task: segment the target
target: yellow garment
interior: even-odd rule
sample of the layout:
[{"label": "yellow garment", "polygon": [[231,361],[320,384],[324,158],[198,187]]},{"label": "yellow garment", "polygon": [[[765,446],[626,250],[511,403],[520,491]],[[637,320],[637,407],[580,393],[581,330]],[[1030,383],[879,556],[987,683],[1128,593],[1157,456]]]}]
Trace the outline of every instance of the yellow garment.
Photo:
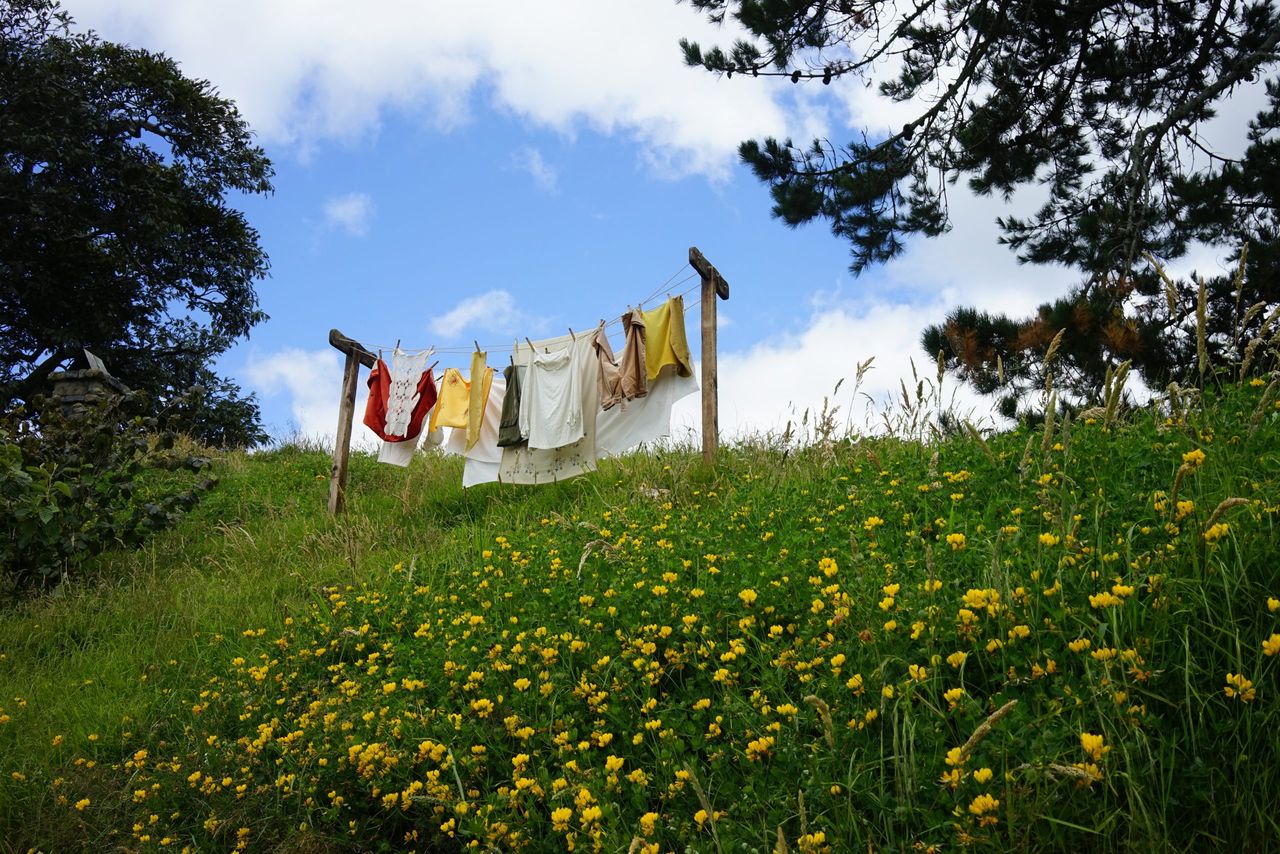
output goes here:
[{"label": "yellow garment", "polygon": [[[493,370],[487,367],[486,362],[487,353],[478,350],[473,353],[471,368],[468,399],[468,405],[465,449],[469,452],[478,440],[483,420],[485,405],[488,399],[492,382]],[[476,378],[482,374],[483,380],[477,383]]]},{"label": "yellow garment", "polygon": [[645,331],[645,352],[648,381],[655,380],[665,365],[674,365],[679,376],[690,377],[692,360],[685,332],[683,296],[671,298],[656,310],[643,312]]},{"label": "yellow garment", "polygon": [[456,368],[447,368],[442,378],[438,397],[432,412],[429,428],[432,432],[440,427],[466,428],[468,424],[468,416],[470,405],[470,385]]}]

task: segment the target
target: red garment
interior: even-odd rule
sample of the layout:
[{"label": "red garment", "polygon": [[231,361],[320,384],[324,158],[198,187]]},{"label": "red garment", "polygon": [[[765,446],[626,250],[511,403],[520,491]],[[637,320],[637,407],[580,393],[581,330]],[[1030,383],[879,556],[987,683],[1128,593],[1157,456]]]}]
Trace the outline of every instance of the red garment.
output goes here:
[{"label": "red garment", "polygon": [[407,432],[402,437],[385,432],[388,403],[391,387],[390,371],[382,359],[378,359],[368,379],[369,396],[363,421],[376,434],[382,439],[389,442],[397,442],[415,439],[419,434],[426,416],[437,400],[437,390],[432,372],[429,368],[421,376],[416,388],[418,399],[412,410]]}]

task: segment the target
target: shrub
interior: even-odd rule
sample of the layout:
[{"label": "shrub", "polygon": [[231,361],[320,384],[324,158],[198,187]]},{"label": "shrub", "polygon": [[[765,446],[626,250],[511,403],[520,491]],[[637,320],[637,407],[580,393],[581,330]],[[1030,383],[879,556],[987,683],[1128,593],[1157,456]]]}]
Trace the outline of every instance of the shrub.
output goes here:
[{"label": "shrub", "polygon": [[0,420],[0,589],[7,595],[46,589],[66,579],[85,558],[109,548],[139,546],[151,532],[172,526],[216,480],[202,475],[210,460],[175,450],[176,433],[156,430],[157,416],[149,412],[146,395],[134,392],[82,411],[78,417],[67,417],[57,406],[38,406],[38,417],[19,409]]}]

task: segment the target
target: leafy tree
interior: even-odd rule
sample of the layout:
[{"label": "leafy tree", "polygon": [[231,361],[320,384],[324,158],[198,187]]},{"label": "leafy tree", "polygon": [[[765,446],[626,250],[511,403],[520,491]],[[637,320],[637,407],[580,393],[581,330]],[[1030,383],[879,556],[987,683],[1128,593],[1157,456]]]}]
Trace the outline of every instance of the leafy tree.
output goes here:
[{"label": "leafy tree", "polygon": [[[1187,319],[1194,316],[1198,283],[1167,285],[1143,253],[1166,259],[1183,256],[1193,240],[1228,247],[1251,244],[1245,277],[1208,282],[1211,315],[1237,325],[1256,302],[1275,306],[1280,245],[1277,234],[1280,87],[1267,84],[1268,107],[1250,127],[1247,154],[1235,159],[1214,148],[1202,132],[1218,103],[1277,65],[1280,17],[1274,2],[1092,0],[1059,3],[1034,0],[688,0],[718,23],[730,15],[749,35],[727,49],[682,41],[686,62],[729,77],[785,76],[795,83],[874,85],[883,96],[918,108],[902,128],[839,145],[820,139],[805,147],[774,139],[742,142],[740,155],[772,192],[775,215],[791,226],[827,219],[835,235],[851,243],[854,273],[900,254],[908,237],[941,235],[951,224],[947,193],[962,177],[973,192],[1009,200],[1019,188],[1038,184],[1045,201],[1031,217],[1001,216],[999,240],[1026,262],[1064,264],[1082,271],[1082,285],[1023,322],[962,308],[924,335],[924,345],[986,390],[995,391],[997,355],[1005,369],[1030,381],[1058,329],[1068,329],[1059,352],[1084,397],[1117,359],[1130,359],[1151,383],[1186,370]],[[1221,350],[1242,336],[1234,327],[1210,337]],[[1251,318],[1256,332],[1266,317],[1262,311]]]},{"label": "leafy tree", "polygon": [[227,202],[227,195],[270,193],[273,168],[232,103],[218,96],[209,82],[189,79],[165,56],[101,40],[92,33],[72,32],[70,19],[54,0],[0,0],[0,407],[27,401],[43,391],[49,373],[68,365],[85,347],[101,357],[117,377],[133,388],[146,390],[161,405],[177,401],[191,385],[202,387],[201,403],[175,406],[172,425],[218,445],[254,444],[264,439],[256,400],[213,372],[210,362],[264,319],[253,284],[269,269],[257,232]]}]

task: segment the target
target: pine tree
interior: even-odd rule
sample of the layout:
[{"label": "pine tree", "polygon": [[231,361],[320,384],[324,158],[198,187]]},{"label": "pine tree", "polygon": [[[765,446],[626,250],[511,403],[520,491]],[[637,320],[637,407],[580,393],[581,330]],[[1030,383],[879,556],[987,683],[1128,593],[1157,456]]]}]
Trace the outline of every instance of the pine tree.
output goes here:
[{"label": "pine tree", "polygon": [[1183,256],[1194,241],[1221,247],[1224,253],[1249,245],[1244,277],[1218,276],[1205,284],[1214,328],[1209,343],[1224,352],[1237,345],[1249,306],[1265,304],[1248,319],[1256,333],[1277,296],[1280,87],[1267,83],[1268,106],[1250,126],[1247,154],[1235,160],[1213,149],[1202,130],[1220,102],[1277,66],[1280,16],[1273,2],[1090,0],[917,0],[901,5],[859,0],[688,0],[718,23],[732,17],[750,35],[726,49],[682,41],[686,62],[730,78],[782,78],[798,85],[874,85],[883,96],[919,108],[902,128],[837,145],[820,139],[805,147],[772,138],[742,142],[739,155],[771,190],[774,214],[789,226],[825,219],[836,236],[850,243],[854,273],[897,256],[909,238],[938,236],[951,227],[947,191],[962,178],[973,193],[1011,198],[1019,188],[1035,184],[1047,190],[1047,200],[1031,217],[1001,217],[999,240],[1026,262],[1062,264],[1081,271],[1081,284],[1028,319],[1017,321],[964,307],[924,333],[923,345],[984,391],[1018,394],[1038,382],[1046,346],[1064,328],[1058,371],[1083,401],[1099,389],[1108,367],[1129,358],[1149,383],[1159,385],[1190,370],[1187,329],[1194,318],[1198,281],[1167,284],[1145,256],[1168,260]]}]

